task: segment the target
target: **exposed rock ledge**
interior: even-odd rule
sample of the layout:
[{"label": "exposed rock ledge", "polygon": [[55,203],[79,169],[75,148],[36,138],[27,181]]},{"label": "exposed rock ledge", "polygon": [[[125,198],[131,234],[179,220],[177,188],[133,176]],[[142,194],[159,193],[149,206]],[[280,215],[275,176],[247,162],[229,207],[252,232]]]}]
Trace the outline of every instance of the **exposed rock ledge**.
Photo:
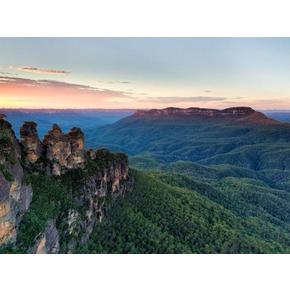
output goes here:
[{"label": "exposed rock ledge", "polygon": [[0,120],[0,245],[3,245],[11,243],[15,243],[16,239],[17,231],[20,222],[25,212],[29,207],[33,194],[31,186],[25,183],[23,169],[20,163],[21,153],[20,147],[10,124],[4,120],[3,114]]},{"label": "exposed rock ledge", "polygon": [[28,164],[37,164],[38,168],[45,169],[48,174],[57,175],[61,175],[70,169],[83,168],[85,163],[84,136],[80,128],[72,128],[68,134],[64,134],[58,125],[54,124],[51,130],[46,135],[43,141],[40,141],[38,135],[36,128],[36,123],[32,122],[25,122],[21,129],[20,128],[21,143],[23,147],[23,153]]},{"label": "exposed rock ledge", "polygon": [[138,118],[151,118],[155,119],[160,118],[164,118],[168,119],[173,118],[177,118],[210,119],[219,119],[223,120],[238,121],[248,122],[258,124],[276,124],[280,122],[269,118],[262,113],[256,111],[250,107],[232,107],[221,110],[204,108],[192,107],[183,109],[183,108],[168,107],[168,108],[163,109],[139,110],[132,116]]},{"label": "exposed rock ledge", "polygon": [[55,254],[59,253],[60,249],[59,238],[59,234],[56,228],[55,223],[54,221],[50,220],[49,220],[45,229],[39,236],[36,240],[35,244],[29,251],[29,253],[40,254],[46,254],[50,253],[51,254]]},{"label": "exposed rock ledge", "polygon": [[[38,138],[37,124],[33,122],[25,122],[20,131],[21,141],[17,140],[10,124],[4,120],[5,116],[0,114],[0,245],[15,244],[18,228],[24,214],[29,208],[32,198],[32,186],[25,183],[24,172],[37,174],[39,173],[63,177],[64,174],[71,174],[75,171],[79,171],[85,176],[81,183],[77,180],[78,192],[73,201],[77,206],[62,213],[58,218],[64,226],[62,233],[68,242],[62,252],[73,252],[77,243],[84,243],[89,239],[95,225],[102,221],[108,208],[107,198],[114,198],[130,190],[132,186],[132,181],[129,174],[128,159],[126,155],[121,153],[112,153],[105,149],[84,151],[84,135],[79,128],[74,128],[67,134],[62,132],[59,126],[55,124],[42,141]],[[27,250],[31,253],[58,253],[60,249],[60,235],[58,231],[56,221],[49,220],[45,228],[34,240],[34,244]],[[66,194],[72,196],[71,191]]]}]

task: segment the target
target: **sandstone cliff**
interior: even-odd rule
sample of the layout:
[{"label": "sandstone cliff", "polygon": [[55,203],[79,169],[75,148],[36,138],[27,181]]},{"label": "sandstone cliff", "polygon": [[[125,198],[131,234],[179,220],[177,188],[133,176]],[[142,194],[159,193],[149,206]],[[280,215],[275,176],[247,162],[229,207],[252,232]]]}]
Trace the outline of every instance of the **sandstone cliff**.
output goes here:
[{"label": "sandstone cliff", "polygon": [[28,251],[29,253],[42,254],[47,254],[52,253],[50,254],[55,254],[59,253],[60,249],[59,238],[59,234],[57,229],[53,220],[48,220],[47,225],[42,233],[36,239],[34,246]]},{"label": "sandstone cliff", "polygon": [[138,118],[164,118],[168,119],[173,118],[181,118],[204,119],[211,120],[209,119],[220,120],[226,120],[235,121],[248,122],[256,124],[275,124],[279,123],[279,122],[267,117],[263,113],[255,111],[255,110],[249,107],[234,107],[228,108],[221,110],[204,108],[192,107],[183,109],[181,108],[169,107],[164,109],[139,110],[132,116]]},{"label": "sandstone cliff", "polygon": [[72,251],[77,243],[83,244],[83,243],[87,242],[93,230],[94,226],[104,218],[109,207],[116,197],[123,195],[128,191],[131,190],[132,184],[128,169],[128,160],[126,155],[121,153],[113,154],[105,149],[94,151],[93,157],[90,150],[88,156],[89,168],[85,177],[82,176],[83,181],[81,183],[74,201],[78,208],[69,209],[65,234],[67,242],[68,240],[67,251]]},{"label": "sandstone cliff", "polygon": [[25,160],[27,164],[33,165],[39,169],[45,169],[48,174],[56,175],[60,175],[71,169],[80,168],[84,168],[85,161],[84,138],[82,131],[78,128],[72,128],[68,134],[63,133],[60,127],[56,124],[54,124],[51,130],[46,135],[43,141],[39,140],[36,128],[36,124],[33,122],[25,122],[21,129],[20,128],[21,143],[23,147],[23,152]]},{"label": "sandstone cliff", "polygon": [[0,245],[3,245],[11,243],[15,243],[18,227],[23,215],[28,208],[32,199],[32,190],[31,186],[25,183],[23,169],[20,163],[21,153],[20,147],[10,124],[4,120],[3,114],[0,119]]},{"label": "sandstone cliff", "polygon": [[[105,149],[85,151],[84,146],[84,135],[80,128],[72,128],[68,134],[64,133],[56,123],[41,141],[37,132],[37,124],[33,122],[25,122],[20,130],[20,142],[16,138],[9,123],[2,116],[0,122],[1,141],[0,148],[0,241],[0,245],[12,244],[22,252],[37,253],[45,253],[74,252],[75,247],[88,241],[96,224],[102,221],[110,205],[117,197],[122,195],[132,187],[132,180],[129,173],[128,160],[126,155],[121,153],[112,153]],[[26,184],[24,180],[24,171],[27,177],[31,185]],[[34,190],[35,197],[32,201],[32,189]],[[36,204],[42,208],[35,208]],[[52,183],[55,187],[50,189]],[[18,227],[20,232],[17,237]],[[27,211],[28,215],[23,215]]]}]

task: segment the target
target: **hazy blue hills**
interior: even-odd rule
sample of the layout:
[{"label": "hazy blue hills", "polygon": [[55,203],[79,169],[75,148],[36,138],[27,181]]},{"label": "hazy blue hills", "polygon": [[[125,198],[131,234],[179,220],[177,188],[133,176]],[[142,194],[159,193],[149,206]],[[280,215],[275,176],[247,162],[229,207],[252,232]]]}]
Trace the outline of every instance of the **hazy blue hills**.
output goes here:
[{"label": "hazy blue hills", "polygon": [[118,200],[109,211],[106,220],[96,226],[92,237],[88,243],[78,248],[77,251],[83,253],[221,253],[290,253],[290,245],[289,212],[290,207],[289,194],[269,189],[266,190],[258,184],[256,185],[237,179],[222,180],[214,184],[198,181],[194,178],[178,174],[160,173],[156,172],[146,173],[138,171],[134,171],[135,186],[133,192],[128,193],[124,198]]},{"label": "hazy blue hills", "polygon": [[[87,124],[86,137],[87,147],[98,148],[103,147],[126,152],[129,156],[130,169],[134,182],[133,190],[118,198],[108,206],[106,218],[95,226],[91,238],[84,244],[78,244],[75,253],[290,253],[290,124],[279,122],[275,116],[270,117],[246,107],[217,110],[194,108],[183,109],[175,108],[168,108],[164,110],[138,111],[134,114],[127,112],[124,118],[115,114],[116,122],[109,118],[105,126],[94,125],[88,115],[82,124]],[[63,196],[54,201],[61,204]],[[42,204],[41,208],[49,208],[49,204]],[[49,185],[41,184],[45,187],[49,189]],[[30,232],[22,230],[24,235]]]},{"label": "hazy blue hills", "polygon": [[244,118],[232,119],[228,117],[224,118],[186,117],[146,117],[135,114],[135,115],[127,117],[111,125],[104,127],[100,130],[92,131],[87,140],[88,146],[98,147],[102,146],[109,147],[114,150],[119,150],[124,151],[131,155],[145,154],[149,153],[160,162],[172,162],[180,160],[198,162],[202,164],[230,164],[255,170],[269,169],[289,169],[290,159],[290,125],[273,121],[264,115],[256,117],[251,120],[244,120]]},{"label": "hazy blue hills", "polygon": [[227,111],[208,110],[191,108],[186,111],[176,108],[170,108],[165,110],[142,111],[95,131],[89,138],[88,142],[91,146],[106,147],[127,152],[130,156],[130,165],[134,168],[135,182],[134,191],[113,206],[106,221],[96,227],[93,238],[80,252],[152,253],[290,253],[290,126],[267,117],[248,108],[235,108]]},{"label": "hazy blue hills", "polygon": [[263,111],[267,116],[276,120],[283,122],[290,122],[290,111],[288,110],[266,110],[268,111]]},{"label": "hazy blue hills", "polygon": [[135,110],[123,110],[87,109],[39,109],[0,109],[0,113],[6,114],[8,120],[12,125],[17,136],[20,128],[25,121],[33,121],[38,124],[38,132],[41,138],[42,138],[44,134],[50,130],[53,124],[57,123],[66,131],[73,127],[81,127],[86,134],[90,129],[109,124],[111,124],[133,113]]}]

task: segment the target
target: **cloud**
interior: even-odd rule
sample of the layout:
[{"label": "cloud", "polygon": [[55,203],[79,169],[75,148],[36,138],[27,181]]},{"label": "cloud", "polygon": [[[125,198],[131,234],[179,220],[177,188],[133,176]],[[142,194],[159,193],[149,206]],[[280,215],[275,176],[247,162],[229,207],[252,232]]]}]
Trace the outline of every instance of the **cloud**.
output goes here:
[{"label": "cloud", "polygon": [[34,80],[26,78],[13,77],[5,76],[0,76],[0,90],[12,93],[19,92],[22,94],[38,94],[40,95],[45,93],[47,95],[50,93],[58,94],[59,93],[68,95],[79,95],[94,96],[102,98],[110,97],[115,98],[123,98],[132,99],[133,97],[128,95],[126,92],[122,91],[114,90],[99,88],[87,85],[65,82],[53,80]]},{"label": "cloud", "polygon": [[7,76],[11,75],[15,76],[19,74],[7,72],[0,71],[0,74],[3,75],[9,75]]},{"label": "cloud", "polygon": [[208,102],[223,101],[227,99],[223,97],[206,96],[202,96],[186,97],[181,97],[175,96],[177,97],[152,97],[142,100],[146,102],[161,103],[179,103],[198,102]]},{"label": "cloud", "polygon": [[22,106],[25,107],[47,107],[51,108],[62,107],[84,107],[88,108],[105,107],[127,107],[131,106],[138,107],[143,105],[152,107],[162,105],[166,105],[198,103],[203,103],[223,101],[227,100],[226,98],[214,96],[194,96],[190,97],[174,96],[160,97],[162,96],[153,97],[143,92],[128,90],[118,90],[102,88],[97,86],[45,79],[34,79],[5,75],[0,75],[0,100],[5,106],[16,107]]},{"label": "cloud", "polygon": [[34,67],[26,66],[22,67],[16,67],[17,70],[30,73],[37,74],[46,74],[61,75],[70,74],[71,72],[63,70],[51,69],[46,69]]},{"label": "cloud", "polygon": [[96,82],[100,83],[111,84],[129,84],[132,82],[128,81],[107,81],[99,80]]},{"label": "cloud", "polygon": [[126,94],[131,95],[139,95],[144,96],[148,95],[148,93],[142,92],[137,92],[132,90],[128,90],[126,93]]}]

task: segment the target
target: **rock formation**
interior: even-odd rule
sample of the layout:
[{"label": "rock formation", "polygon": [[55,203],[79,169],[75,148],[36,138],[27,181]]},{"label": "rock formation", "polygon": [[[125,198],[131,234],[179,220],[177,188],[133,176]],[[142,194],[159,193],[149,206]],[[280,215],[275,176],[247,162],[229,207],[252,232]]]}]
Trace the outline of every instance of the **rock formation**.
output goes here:
[{"label": "rock formation", "polygon": [[51,130],[47,134],[42,142],[38,139],[38,135],[36,129],[36,124],[33,122],[25,122],[20,130],[21,142],[25,159],[28,164],[34,164],[38,166],[38,168],[45,168],[48,174],[57,175],[61,175],[70,169],[83,168],[85,162],[84,139],[82,131],[78,128],[73,128],[68,134],[64,134],[58,125],[54,124]]},{"label": "rock formation", "polygon": [[20,131],[21,142],[24,148],[24,152],[26,152],[26,156],[25,157],[29,162],[34,163],[38,160],[43,153],[43,146],[39,139],[38,134],[36,129],[37,125],[35,122],[25,122],[21,128]]},{"label": "rock formation", "polygon": [[79,128],[72,128],[68,134],[63,133],[59,126],[55,124],[45,136],[43,141],[39,140],[36,122],[25,122],[20,130],[20,143],[16,138],[10,124],[4,120],[5,116],[0,114],[0,246],[11,244],[15,245],[18,228],[24,214],[29,208],[32,198],[32,187],[24,181],[24,172],[34,176],[47,174],[53,181],[62,182],[71,206],[59,204],[60,200],[56,201],[62,209],[57,216],[48,220],[45,227],[33,240],[33,244],[23,250],[32,253],[56,253],[60,252],[61,237],[67,241],[62,247],[62,252],[73,252],[77,244],[83,244],[89,239],[96,224],[102,221],[112,201],[118,196],[122,195],[132,187],[132,180],[129,174],[127,155],[120,153],[112,153],[105,149],[85,151],[84,146],[84,135]]},{"label": "rock formation", "polygon": [[17,229],[24,213],[29,207],[32,197],[32,187],[24,182],[24,172],[20,163],[21,153],[20,147],[10,124],[4,120],[5,115],[0,118],[0,245],[3,245],[11,243],[15,243],[16,239]]},{"label": "rock formation", "polygon": [[60,249],[59,238],[59,234],[56,228],[54,221],[50,220],[47,223],[47,225],[44,230],[39,236],[36,240],[35,244],[29,251],[29,253],[38,254],[55,254],[59,253]]},{"label": "rock formation", "polygon": [[[129,175],[128,168],[128,160],[126,155],[121,153],[114,154],[105,149],[101,149],[96,151],[90,150],[87,152],[89,153],[88,162],[92,164],[93,168],[90,169],[86,178],[79,190],[79,193],[74,202],[82,209],[86,209],[83,214],[79,211],[75,209],[69,210],[67,221],[66,239],[69,240],[67,251],[72,252],[77,242],[83,244],[89,239],[94,227],[97,223],[101,222],[104,217],[109,206],[106,200],[108,198],[112,200],[128,191],[130,191],[132,186],[132,180]],[[97,166],[100,170],[95,170],[93,166]]]}]

